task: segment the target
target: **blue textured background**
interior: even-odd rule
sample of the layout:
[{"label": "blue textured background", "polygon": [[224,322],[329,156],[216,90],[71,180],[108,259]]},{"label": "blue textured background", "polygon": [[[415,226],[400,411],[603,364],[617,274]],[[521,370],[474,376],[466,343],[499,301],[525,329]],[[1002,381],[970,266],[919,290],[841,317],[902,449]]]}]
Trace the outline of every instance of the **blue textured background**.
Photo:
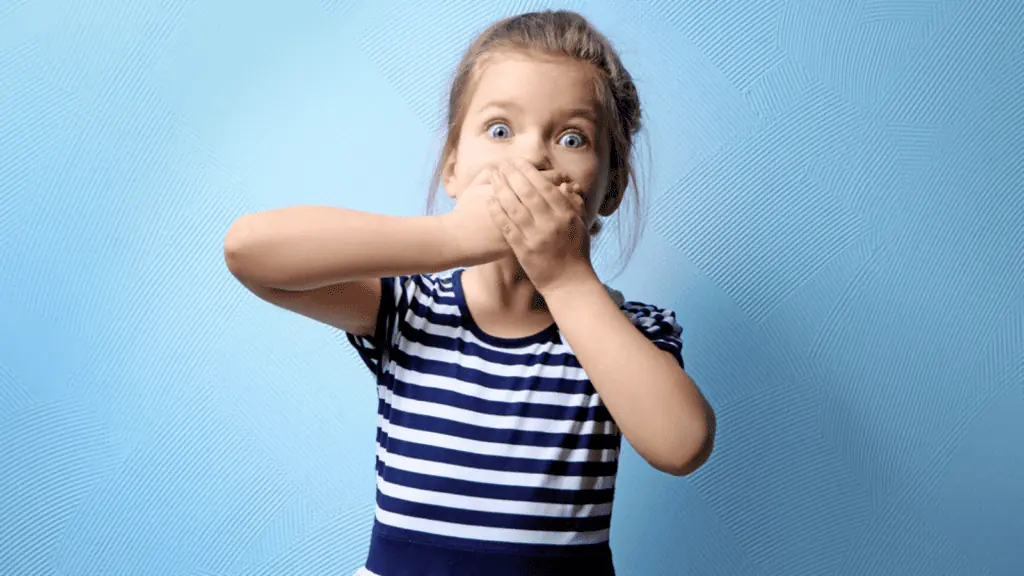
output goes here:
[{"label": "blue textured background", "polygon": [[[1019,575],[1024,569],[1024,3],[1009,1],[864,0],[520,2],[168,1],[0,0],[0,575],[160,576],[348,575],[364,559],[372,515],[375,394],[370,378],[339,333],[264,304],[233,282],[222,261],[221,240],[232,219],[245,212],[298,203],[334,204],[396,214],[421,214],[430,170],[440,143],[436,132],[445,83],[464,43],[496,17],[543,6],[578,8],[612,37],[637,79],[647,114],[649,225],[645,241],[625,274],[609,282],[629,295],[676,308],[685,328],[687,366],[718,410],[720,431],[712,462],[689,479],[663,477],[626,452],[613,525],[613,547],[622,575]],[[601,269],[618,254],[613,241],[597,245]]]}]

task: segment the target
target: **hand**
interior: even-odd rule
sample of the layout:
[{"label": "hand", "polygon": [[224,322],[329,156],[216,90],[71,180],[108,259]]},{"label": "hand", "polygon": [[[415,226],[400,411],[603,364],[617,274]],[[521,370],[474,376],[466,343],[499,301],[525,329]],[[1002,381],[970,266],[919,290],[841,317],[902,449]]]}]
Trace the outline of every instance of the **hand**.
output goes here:
[{"label": "hand", "polygon": [[555,185],[528,162],[519,161],[512,163],[504,163],[491,174],[495,197],[489,201],[490,213],[494,223],[501,232],[536,289],[543,295],[545,291],[559,284],[581,277],[594,275],[590,261],[588,229],[582,219],[583,199],[575,184]]},{"label": "hand", "polygon": [[441,217],[452,246],[456,252],[457,259],[462,265],[471,266],[496,260],[513,254],[510,246],[490,217],[487,202],[493,195],[493,188],[491,183],[489,170],[481,170],[465,189],[456,194],[456,204],[453,210]]}]

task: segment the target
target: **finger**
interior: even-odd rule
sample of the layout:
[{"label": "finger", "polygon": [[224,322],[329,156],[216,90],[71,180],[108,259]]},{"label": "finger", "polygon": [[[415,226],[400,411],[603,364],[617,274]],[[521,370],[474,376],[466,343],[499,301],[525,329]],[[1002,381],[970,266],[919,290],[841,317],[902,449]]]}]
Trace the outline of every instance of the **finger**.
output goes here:
[{"label": "finger", "polygon": [[577,206],[578,200],[582,200],[577,192],[578,186],[574,183],[567,182],[559,185],[558,190],[571,202],[574,207]]},{"label": "finger", "polygon": [[469,182],[469,183],[462,188],[465,190],[484,185],[489,183],[489,174],[490,170],[485,168],[478,171]]},{"label": "finger", "polygon": [[540,174],[553,185],[560,185],[569,182],[570,179],[566,173],[552,169],[550,170],[539,170]]},{"label": "finger", "polygon": [[583,209],[585,204],[585,200],[579,190],[579,186],[574,183],[566,184],[567,189],[566,194],[572,205],[574,211],[582,217]]},{"label": "finger", "polygon": [[[503,163],[500,168],[499,173],[510,189],[519,199],[522,204],[533,214],[538,216],[551,209],[549,204],[538,189],[536,183],[528,177],[514,163]],[[553,187],[545,178],[539,176],[540,184],[546,188]],[[538,174],[535,169],[533,169],[534,174]]]},{"label": "finger", "polygon": [[[568,198],[563,194],[558,194],[558,184],[553,185],[549,179],[543,173],[539,171],[529,162],[522,160],[517,160],[513,164],[516,169],[525,177],[538,192],[541,197],[554,209],[566,209],[571,208],[571,204],[565,200]],[[559,178],[563,179],[559,184],[569,181],[568,178],[560,175]]]},{"label": "finger", "polygon": [[488,201],[488,206],[492,221],[502,234],[511,247],[519,246],[523,238],[523,234],[521,229],[505,210],[500,202],[497,198],[493,197]]},{"label": "finger", "polygon": [[477,173],[471,183],[472,185],[483,184],[489,182],[489,170],[485,169],[480,169]]},{"label": "finger", "polygon": [[530,208],[523,203],[521,198],[514,189],[506,176],[505,172],[501,170],[496,170],[492,177],[495,193],[495,198],[509,218],[521,227],[527,226],[533,219]]},{"label": "finger", "polygon": [[529,198],[524,198],[524,202],[531,206],[533,210],[557,211],[565,206],[561,202],[560,195],[557,190],[557,186],[570,180],[564,173],[553,171],[542,172],[536,169],[532,163],[522,160],[512,161],[510,182],[518,181],[522,183],[522,188],[515,188],[522,196],[524,190],[528,190]]}]

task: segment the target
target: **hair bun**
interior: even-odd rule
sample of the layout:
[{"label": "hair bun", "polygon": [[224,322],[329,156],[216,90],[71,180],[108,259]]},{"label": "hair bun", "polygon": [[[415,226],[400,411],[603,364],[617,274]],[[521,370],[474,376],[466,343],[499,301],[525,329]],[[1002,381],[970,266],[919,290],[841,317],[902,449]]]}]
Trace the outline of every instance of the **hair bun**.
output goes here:
[{"label": "hair bun", "polygon": [[621,120],[628,128],[630,134],[635,134],[640,130],[642,122],[638,93],[635,85],[628,73],[622,69],[620,81],[615,84],[615,97],[617,109]]}]

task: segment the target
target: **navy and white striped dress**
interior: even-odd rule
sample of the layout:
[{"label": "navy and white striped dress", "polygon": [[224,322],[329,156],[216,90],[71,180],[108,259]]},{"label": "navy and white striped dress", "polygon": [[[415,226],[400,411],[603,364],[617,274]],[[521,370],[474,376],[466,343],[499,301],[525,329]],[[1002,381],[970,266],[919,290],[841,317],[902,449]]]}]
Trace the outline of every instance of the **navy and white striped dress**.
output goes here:
[{"label": "navy and white striped dress", "polygon": [[[460,270],[382,279],[382,296],[376,331],[372,337],[348,336],[379,385],[376,514],[367,563],[358,574],[369,576],[434,576],[471,575],[506,576],[583,574],[599,576],[614,575],[609,544],[609,531],[621,435],[574,354],[554,325],[533,336],[510,339],[487,335],[474,323],[463,296]],[[624,302],[617,292],[608,290],[625,314],[660,348],[671,352],[682,365],[681,331],[671,311],[636,302]]]}]

